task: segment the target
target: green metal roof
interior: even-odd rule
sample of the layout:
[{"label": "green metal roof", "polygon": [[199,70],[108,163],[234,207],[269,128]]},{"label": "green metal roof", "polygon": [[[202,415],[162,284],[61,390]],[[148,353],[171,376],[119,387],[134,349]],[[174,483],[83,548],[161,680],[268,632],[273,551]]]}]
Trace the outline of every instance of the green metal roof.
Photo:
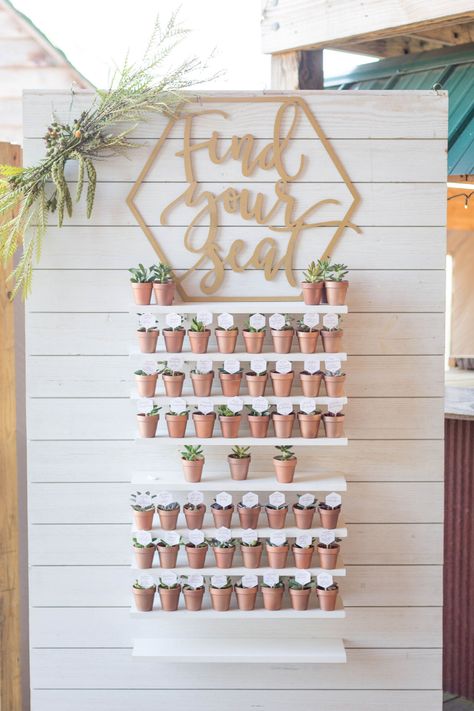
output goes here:
[{"label": "green metal roof", "polygon": [[449,97],[448,175],[474,174],[474,43],[458,47],[387,59],[359,66],[346,77],[326,78],[325,89],[396,90],[418,90],[438,88],[448,91]]}]

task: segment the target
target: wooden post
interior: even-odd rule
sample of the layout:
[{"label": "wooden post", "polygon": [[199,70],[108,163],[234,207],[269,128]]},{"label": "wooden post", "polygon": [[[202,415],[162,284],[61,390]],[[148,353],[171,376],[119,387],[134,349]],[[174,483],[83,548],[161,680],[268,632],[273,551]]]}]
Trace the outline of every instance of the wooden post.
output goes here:
[{"label": "wooden post", "polygon": [[305,51],[294,51],[272,55],[271,62],[271,84],[272,88],[285,90],[306,89],[316,90],[324,88],[323,60],[323,50],[309,50]]},{"label": "wooden post", "polygon": [[[20,618],[19,581],[17,457],[16,444],[16,384],[15,361],[14,307],[9,298],[9,289],[5,279],[10,271],[10,265],[0,265],[1,282],[0,297],[0,332],[2,336],[2,346],[0,354],[0,499],[2,510],[0,521],[0,708],[5,711],[19,711],[23,708],[22,704],[20,670]],[[21,165],[21,150],[20,146],[0,142],[0,164]]]}]

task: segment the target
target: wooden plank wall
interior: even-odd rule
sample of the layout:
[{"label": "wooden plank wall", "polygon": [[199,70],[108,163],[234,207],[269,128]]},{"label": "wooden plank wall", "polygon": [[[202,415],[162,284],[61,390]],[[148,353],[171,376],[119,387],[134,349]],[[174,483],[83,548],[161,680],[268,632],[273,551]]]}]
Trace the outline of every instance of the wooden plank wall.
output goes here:
[{"label": "wooden plank wall", "polygon": [[[349,535],[343,546],[348,573],[342,587],[347,619],[316,622],[310,634],[343,635],[348,649],[347,665],[226,666],[162,665],[151,659],[131,659],[132,636],[154,636],[150,625],[129,618],[130,553],[128,496],[131,470],[157,468],[148,448],[132,448],[135,424],[129,400],[131,366],[127,355],[136,321],[127,314],[130,297],[126,269],[140,260],[150,264],[156,258],[123,202],[147,153],[164,127],[160,117],[135,129],[134,136],[145,144],[127,159],[100,164],[96,208],[90,223],[80,209],[64,230],[50,229],[27,311],[31,648],[33,711],[117,709],[123,711],[138,703],[170,704],[182,711],[192,702],[196,711],[212,711],[222,706],[222,690],[233,690],[224,699],[229,711],[256,706],[267,711],[284,711],[289,703],[312,704],[317,689],[318,702],[330,711],[399,711],[435,711],[441,707],[441,613],[443,493],[443,356],[447,97],[429,92],[307,92],[307,100],[339,154],[363,199],[354,219],[362,228],[362,235],[345,235],[332,256],[351,265],[350,312],[344,322],[349,360],[348,447],[325,451],[298,453],[319,471],[345,471],[349,484],[344,499]],[[41,136],[53,108],[62,119],[73,116],[90,103],[91,95],[78,95],[71,114],[70,95],[27,93],[25,100],[26,163],[42,154]],[[269,138],[266,116],[248,106],[241,116],[242,131]],[[296,621],[290,627],[253,623],[252,633],[269,636],[309,634],[307,626]],[[182,232],[176,226],[162,231],[180,268],[189,267],[175,237]],[[213,626],[212,634],[245,636],[248,630],[230,621]],[[296,269],[304,269],[312,250],[302,249]],[[193,636],[200,634],[198,622],[187,625],[180,633]],[[309,176],[316,192],[331,177]],[[165,183],[147,186],[158,195],[170,189]],[[158,169],[149,177],[152,182],[166,181]],[[237,222],[231,235],[250,233]],[[214,179],[223,182],[236,179],[229,172]],[[176,467],[176,448],[171,448],[170,467]],[[216,468],[219,462],[209,454],[209,467]],[[221,457],[224,449],[215,446],[215,456]],[[256,467],[263,466],[257,452]]]}]

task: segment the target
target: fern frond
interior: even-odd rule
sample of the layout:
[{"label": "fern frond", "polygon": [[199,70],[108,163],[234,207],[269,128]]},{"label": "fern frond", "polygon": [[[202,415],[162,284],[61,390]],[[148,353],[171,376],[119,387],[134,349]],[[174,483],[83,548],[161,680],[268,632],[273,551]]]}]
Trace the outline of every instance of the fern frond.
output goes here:
[{"label": "fern frond", "polygon": [[88,178],[87,199],[86,197],[87,211],[87,218],[90,218],[92,213],[94,203],[96,187],[96,171],[94,166],[90,158],[85,160]]}]

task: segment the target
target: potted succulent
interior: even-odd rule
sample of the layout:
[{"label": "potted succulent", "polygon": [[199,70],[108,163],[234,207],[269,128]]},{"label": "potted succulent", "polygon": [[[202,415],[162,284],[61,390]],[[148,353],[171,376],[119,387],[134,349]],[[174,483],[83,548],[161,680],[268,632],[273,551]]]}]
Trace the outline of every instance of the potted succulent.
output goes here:
[{"label": "potted succulent", "polygon": [[252,569],[259,568],[262,555],[263,547],[256,531],[250,528],[243,531],[240,543],[240,550],[244,567]]},{"label": "potted succulent", "polygon": [[340,551],[339,539],[337,539],[332,531],[323,531],[319,537],[319,541],[317,547],[320,563],[320,567],[324,569],[332,569],[336,568],[337,559]]},{"label": "potted succulent", "polygon": [[290,396],[294,377],[294,373],[291,362],[287,360],[278,360],[275,365],[275,369],[270,371],[270,376],[273,390],[275,397],[286,397]]},{"label": "potted succulent", "polygon": [[294,329],[291,324],[291,317],[287,314],[273,314],[269,320],[271,331],[274,352],[280,354],[290,353],[292,344],[294,332]]},{"label": "potted succulent", "polygon": [[249,611],[255,609],[256,598],[258,590],[258,578],[256,574],[243,575],[241,580],[235,584],[235,592],[239,609],[243,611]]},{"label": "potted succulent", "polygon": [[335,370],[328,370],[327,367],[324,373],[324,381],[328,398],[329,397],[334,398],[344,397],[345,391],[345,386],[346,374],[339,368]]},{"label": "potted succulent", "polygon": [[148,269],[141,264],[139,264],[137,268],[129,268],[128,270],[131,274],[130,282],[131,282],[134,299],[136,304],[141,305],[149,305],[151,300],[153,273],[153,266]]},{"label": "potted succulent", "polygon": [[222,492],[217,494],[211,506],[211,511],[213,516],[214,524],[216,528],[224,527],[229,528],[231,527],[232,516],[235,508],[233,503],[231,495],[226,492]]},{"label": "potted succulent", "polygon": [[341,509],[342,500],[340,495],[334,492],[327,495],[324,502],[319,502],[319,506],[318,508],[322,526],[326,529],[333,529],[337,528],[338,520]]},{"label": "potted succulent", "polygon": [[155,504],[153,500],[157,497],[148,491],[144,493],[138,491],[135,493],[131,494],[131,505],[133,512],[133,517],[134,525],[137,530],[150,531],[153,525],[153,519],[155,511]]},{"label": "potted succulent", "polygon": [[166,306],[172,305],[175,293],[175,285],[172,276],[172,271],[170,266],[161,262],[152,268],[153,282],[153,291],[157,305]]},{"label": "potted succulent", "polygon": [[317,438],[322,416],[322,411],[316,408],[316,404],[314,399],[306,399],[301,401],[300,406],[300,410],[298,413],[298,419],[301,436],[304,438]]},{"label": "potted succulent", "polygon": [[308,265],[307,270],[303,272],[303,280],[301,284],[304,302],[307,305],[317,305],[321,303],[324,281],[324,276],[321,269],[321,263],[319,259],[318,262],[313,261]]},{"label": "potted succulent", "polygon": [[266,332],[265,327],[266,320],[264,315],[260,314],[251,314],[243,331],[243,335],[246,351],[253,354],[260,353],[262,352]]},{"label": "potted succulent", "polygon": [[316,352],[319,331],[317,327],[319,323],[319,316],[316,314],[305,314],[302,318],[297,321],[297,335],[300,351],[304,354],[312,354]]},{"label": "potted succulent", "polygon": [[169,437],[174,438],[181,438],[185,437],[186,428],[189,414],[189,409],[186,409],[186,404],[184,400],[177,399],[176,401],[170,401],[170,408],[168,412],[165,416]]},{"label": "potted succulent", "polygon": [[331,264],[329,268],[329,273],[326,274],[324,284],[326,293],[327,303],[335,306],[344,305],[346,302],[346,297],[349,284],[348,280],[343,279],[348,273],[348,269],[346,265],[342,264]]},{"label": "potted succulent", "polygon": [[183,510],[187,527],[191,530],[202,528],[206,511],[206,507],[202,493],[194,490],[188,494],[188,498],[187,503],[183,506]]},{"label": "potted succulent", "polygon": [[185,549],[189,567],[196,569],[204,568],[205,564],[205,561],[208,549],[208,544],[205,539],[204,533],[200,529],[195,529],[188,532],[188,541],[185,545]]},{"label": "potted succulent", "polygon": [[136,609],[140,612],[149,612],[153,610],[153,606],[156,589],[156,585],[151,575],[144,575],[137,579],[133,585],[133,595]]},{"label": "potted succulent", "polygon": [[247,418],[251,436],[257,438],[263,438],[267,437],[270,420],[270,406],[267,400],[261,397],[262,398],[256,398],[251,405],[246,405],[248,412],[248,416]]},{"label": "potted succulent", "polygon": [[211,333],[210,329],[206,328],[206,324],[201,320],[196,317],[192,319],[191,325],[188,331],[188,335],[190,343],[191,351],[196,354],[206,353],[207,351],[209,339]]},{"label": "potted succulent", "polygon": [[155,315],[148,313],[144,314],[140,314],[139,319],[139,327],[137,330],[138,344],[141,353],[155,353],[159,334],[159,330],[157,326]]},{"label": "potted succulent", "polygon": [[265,507],[269,527],[273,529],[284,529],[286,518],[288,511],[288,505],[285,499],[285,495],[279,492],[275,492],[270,495],[267,503]]},{"label": "potted succulent", "polygon": [[302,534],[297,536],[293,545],[292,548],[296,568],[301,569],[307,569],[311,567],[314,550],[314,541],[310,534]]},{"label": "potted succulent", "polygon": [[310,529],[312,526],[314,516],[316,509],[316,498],[311,494],[308,493],[298,497],[298,501],[293,506],[293,512],[294,514],[296,527],[300,529]]},{"label": "potted succulent", "polygon": [[157,547],[160,563],[160,568],[169,569],[175,568],[181,540],[180,535],[175,531],[166,531],[162,537],[158,539]]},{"label": "potted succulent", "polygon": [[269,567],[276,569],[286,568],[289,549],[288,541],[285,534],[282,532],[280,533],[272,533],[266,543],[266,551]]},{"label": "potted succulent", "polygon": [[311,398],[314,398],[319,396],[323,374],[320,368],[319,361],[314,361],[308,360],[304,362],[304,368],[299,374],[303,396]]},{"label": "potted succulent", "polygon": [[132,539],[132,543],[135,559],[136,567],[139,569],[148,569],[152,568],[154,555],[156,550],[156,538],[153,538],[151,533],[149,530],[145,531],[141,530],[136,532]]},{"label": "potted succulent", "polygon": [[272,572],[264,574],[261,588],[264,608],[271,611],[280,610],[282,605],[282,601],[285,589],[284,583],[280,580],[280,576]]},{"label": "potted succulent", "polygon": [[197,611],[201,610],[203,597],[205,590],[204,579],[202,575],[193,574],[188,576],[183,579],[182,588],[185,602],[185,606],[188,611]]},{"label": "potted succulent", "polygon": [[233,588],[232,582],[230,576],[220,575],[213,575],[211,578],[209,590],[212,608],[216,611],[225,611],[229,610]]},{"label": "potted succulent", "polygon": [[227,405],[220,405],[217,410],[222,434],[223,438],[238,438],[241,420],[241,413],[231,408]]},{"label": "potted succulent", "polygon": [[323,318],[323,326],[321,333],[323,348],[326,353],[337,353],[342,351],[342,345],[343,331],[340,327],[341,320],[339,316],[335,314],[326,314]]},{"label": "potted succulent", "polygon": [[258,496],[252,492],[249,492],[244,495],[238,504],[237,509],[239,516],[240,526],[245,529],[256,529],[258,525],[258,522],[261,510],[261,506],[259,503]]},{"label": "potted succulent", "polygon": [[311,591],[315,586],[310,574],[309,571],[302,571],[289,579],[289,590],[291,603],[294,610],[302,611],[308,609]]},{"label": "potted succulent", "polygon": [[223,366],[219,368],[219,377],[223,395],[227,397],[234,397],[239,395],[240,391],[243,370],[240,367],[239,361],[231,359],[224,361]]},{"label": "potted succulent", "polygon": [[240,481],[247,479],[251,458],[250,451],[250,447],[246,446],[234,446],[231,452],[227,457],[228,462],[232,479]]},{"label": "potted succulent", "polygon": [[195,411],[192,415],[196,436],[200,438],[212,438],[213,434],[216,417],[216,413],[214,412],[212,402],[207,401],[203,401],[198,404]]},{"label": "potted succulent", "polygon": [[333,581],[333,577],[328,573],[322,573],[317,576],[317,582],[316,593],[318,598],[320,609],[324,611],[334,611],[336,607],[338,592],[338,585]]},{"label": "potted succulent", "polygon": [[331,438],[340,438],[345,436],[344,429],[344,425],[345,417],[344,413],[340,412],[333,412],[328,410],[323,416],[323,420],[326,434],[326,437]]},{"label": "potted succulent", "polygon": [[273,412],[272,417],[275,435],[277,437],[286,439],[291,438],[295,419],[295,414],[290,403],[280,402],[277,405],[276,412]]},{"label": "potted succulent", "polygon": [[267,364],[265,360],[261,358],[257,359],[253,359],[250,364],[251,370],[245,373],[249,395],[255,397],[262,397],[264,394],[268,377]]},{"label": "potted succulent", "polygon": [[157,498],[157,511],[159,518],[161,528],[166,531],[171,531],[176,529],[178,516],[180,511],[180,504],[175,500],[170,492],[161,491]]},{"label": "potted succulent", "polygon": [[287,445],[283,445],[281,446],[276,446],[276,448],[279,453],[273,457],[273,463],[277,481],[280,483],[290,483],[293,481],[297,462],[297,458],[293,451],[293,446]]},{"label": "potted succulent", "polygon": [[154,398],[158,376],[158,369],[155,363],[150,363],[148,364],[144,364],[144,369],[139,369],[134,372],[138,395],[144,398]]},{"label": "potted succulent", "polygon": [[236,345],[238,333],[238,329],[234,324],[234,320],[232,315],[228,313],[218,315],[218,325],[215,331],[218,352],[225,354],[230,354],[234,352]]},{"label": "potted succulent", "polygon": [[209,397],[211,393],[214,376],[214,372],[212,368],[212,362],[208,361],[198,361],[195,368],[190,371],[190,375],[193,389],[194,396],[199,397]]},{"label": "potted succulent", "polygon": [[171,397],[180,397],[182,393],[185,376],[184,372],[180,371],[181,364],[175,361],[177,359],[171,359],[168,361],[158,363],[160,367],[158,372],[162,375],[166,396]]},{"label": "potted succulent", "polygon": [[201,481],[204,463],[205,463],[205,459],[201,445],[184,445],[183,449],[181,452],[181,458],[185,480],[191,483],[196,483]]},{"label": "potted succulent", "polygon": [[168,573],[161,576],[158,588],[162,610],[166,612],[169,611],[176,611],[178,607],[181,590],[181,586],[175,573]]},{"label": "potted succulent", "polygon": [[137,413],[137,417],[139,436],[143,438],[153,438],[155,437],[159,419],[159,412],[161,408],[152,402],[150,408],[145,412],[141,412]]},{"label": "potted succulent", "polygon": [[182,351],[184,339],[185,331],[183,324],[183,318],[179,313],[166,314],[166,322],[167,326],[163,329],[163,336],[164,338],[166,351],[170,353],[178,353]]},{"label": "potted succulent", "polygon": [[215,535],[211,540],[211,544],[214,554],[216,566],[221,569],[231,568],[236,548],[236,541],[231,535],[231,531],[225,527],[217,528]]}]

